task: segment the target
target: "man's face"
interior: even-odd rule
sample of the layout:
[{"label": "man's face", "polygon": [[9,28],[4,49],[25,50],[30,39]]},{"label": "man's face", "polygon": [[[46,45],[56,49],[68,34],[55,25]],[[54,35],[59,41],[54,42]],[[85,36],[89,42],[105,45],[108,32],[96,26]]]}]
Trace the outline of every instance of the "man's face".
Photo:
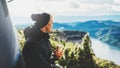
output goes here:
[{"label": "man's face", "polygon": [[50,16],[50,18],[49,22],[46,26],[46,30],[49,32],[51,32],[53,23],[52,16]]}]

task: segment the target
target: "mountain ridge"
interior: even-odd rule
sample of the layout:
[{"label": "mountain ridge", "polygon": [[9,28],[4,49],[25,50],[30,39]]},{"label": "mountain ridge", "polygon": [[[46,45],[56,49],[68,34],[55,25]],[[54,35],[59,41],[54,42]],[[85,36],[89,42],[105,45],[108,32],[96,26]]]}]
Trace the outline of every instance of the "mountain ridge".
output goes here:
[{"label": "mountain ridge", "polygon": [[[120,42],[119,44],[120,40],[120,37],[117,35],[120,35],[120,22],[116,22],[111,20],[100,21],[94,20],[89,20],[91,21],[81,22],[76,22],[70,23],[66,22],[68,23],[64,23],[54,22],[53,25],[53,29],[64,30],[73,30],[82,31],[89,32],[89,33],[91,37],[99,39],[104,42],[110,45],[120,47]],[[26,24],[22,25],[17,25],[15,26],[19,29],[23,29],[29,25],[31,24],[24,25]]]}]

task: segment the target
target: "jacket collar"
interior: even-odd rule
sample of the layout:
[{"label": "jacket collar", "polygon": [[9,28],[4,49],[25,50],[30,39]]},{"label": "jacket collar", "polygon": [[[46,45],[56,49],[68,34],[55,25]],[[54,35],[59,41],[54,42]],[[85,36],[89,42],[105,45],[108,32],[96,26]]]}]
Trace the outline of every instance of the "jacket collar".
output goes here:
[{"label": "jacket collar", "polygon": [[35,40],[48,39],[50,38],[49,33],[45,33],[40,30],[40,29],[33,27],[31,34],[31,36],[30,37]]}]

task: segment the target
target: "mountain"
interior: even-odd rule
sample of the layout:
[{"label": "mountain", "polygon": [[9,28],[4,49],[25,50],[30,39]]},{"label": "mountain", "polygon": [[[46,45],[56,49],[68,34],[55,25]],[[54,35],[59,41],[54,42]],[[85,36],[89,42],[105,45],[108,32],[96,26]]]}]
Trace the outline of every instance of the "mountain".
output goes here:
[{"label": "mountain", "polygon": [[110,45],[120,47],[120,26],[113,26],[112,24],[112,26],[106,29],[102,29],[97,32],[96,33],[97,38],[104,42],[108,43]]},{"label": "mountain", "polygon": [[[58,23],[60,24],[54,23],[56,25],[52,27],[55,29],[60,29],[61,27],[65,29],[62,30],[75,30],[89,32],[89,33],[91,37],[99,39],[104,42],[109,44],[110,45],[120,47],[120,42],[119,44],[120,40],[120,35],[119,37],[120,33],[120,22],[115,22],[111,20],[102,21],[92,20],[91,21],[81,22],[76,22],[71,23],[67,24],[69,23],[61,23],[63,24]],[[72,24],[74,23],[74,27]],[[55,27],[58,26],[60,27]]]},{"label": "mountain", "polygon": [[[120,33],[120,22],[116,22],[111,20],[100,21],[94,20],[89,20],[91,21],[81,22],[73,22],[67,23],[69,22],[64,23],[56,22],[53,23],[53,29],[64,30],[75,30],[80,31],[89,32],[89,33],[91,37],[99,39],[104,42],[110,45],[120,47],[120,42],[119,44],[120,40],[120,35],[119,37]],[[24,24],[22,25],[17,25],[15,26],[19,29],[23,29],[29,25],[31,24]]]},{"label": "mountain", "polygon": [[72,30],[73,28],[74,27],[67,25],[69,24],[66,24],[62,23],[64,24],[60,23],[54,23],[53,25],[53,29],[57,29],[55,28],[59,29],[57,28],[62,29]]},{"label": "mountain", "polygon": [[19,24],[14,26],[18,29],[24,29],[28,26],[33,25],[31,24]]}]

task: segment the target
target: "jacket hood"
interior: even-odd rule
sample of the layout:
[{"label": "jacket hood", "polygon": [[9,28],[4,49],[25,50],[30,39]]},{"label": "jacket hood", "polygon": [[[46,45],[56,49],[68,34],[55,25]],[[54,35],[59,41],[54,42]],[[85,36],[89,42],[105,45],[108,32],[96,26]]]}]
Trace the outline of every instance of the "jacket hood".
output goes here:
[{"label": "jacket hood", "polygon": [[35,40],[42,39],[49,39],[50,37],[48,33],[45,33],[39,30],[39,28],[32,26],[28,26],[28,27],[24,29],[24,35],[26,40],[30,38]]}]

